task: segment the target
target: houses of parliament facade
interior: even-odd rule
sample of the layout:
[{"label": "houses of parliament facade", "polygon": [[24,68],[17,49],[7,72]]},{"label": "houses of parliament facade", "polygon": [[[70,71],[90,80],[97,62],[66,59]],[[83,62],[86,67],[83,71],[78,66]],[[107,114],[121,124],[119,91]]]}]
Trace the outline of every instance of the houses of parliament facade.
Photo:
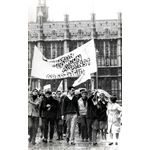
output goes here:
[{"label": "houses of parliament facade", "polygon": [[66,14],[64,17],[64,21],[48,21],[48,8],[46,4],[46,0],[40,1],[36,9],[36,22],[28,22],[28,81],[30,89],[38,88],[39,89],[43,88],[44,85],[51,84],[52,91],[56,91],[61,81],[63,80],[63,88],[66,92],[68,86],[71,86],[77,78],[72,78],[52,80],[47,80],[39,79],[31,77],[32,63],[33,54],[35,45],[40,49],[44,56],[48,59],[52,59],[71,51],[93,39],[94,39],[97,58],[98,72],[94,74],[92,74],[91,79],[79,85],[77,88],[86,88],[89,90],[97,88],[103,89],[110,93],[110,94],[115,95],[121,100],[122,98],[122,20],[121,13],[118,13],[118,19],[97,20],[95,13],[91,14],[91,18],[88,20],[81,20],[73,21],[69,20],[69,15]]}]

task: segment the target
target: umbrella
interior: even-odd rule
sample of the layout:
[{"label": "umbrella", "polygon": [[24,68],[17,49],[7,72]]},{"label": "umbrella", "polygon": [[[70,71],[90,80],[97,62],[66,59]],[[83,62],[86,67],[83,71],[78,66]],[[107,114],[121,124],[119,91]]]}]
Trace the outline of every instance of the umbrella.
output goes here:
[{"label": "umbrella", "polygon": [[95,90],[97,91],[97,96],[100,96],[102,93],[106,96],[104,97],[110,98],[111,96],[109,93],[104,90],[100,89]]}]

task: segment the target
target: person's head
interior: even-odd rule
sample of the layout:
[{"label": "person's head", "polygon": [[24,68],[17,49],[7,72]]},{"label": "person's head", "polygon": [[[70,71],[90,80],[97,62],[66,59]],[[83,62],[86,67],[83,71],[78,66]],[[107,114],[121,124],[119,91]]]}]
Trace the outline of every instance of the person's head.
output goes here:
[{"label": "person's head", "polygon": [[32,95],[38,95],[38,90],[37,89],[33,89],[32,91]]},{"label": "person's head", "polygon": [[52,92],[52,97],[55,98],[56,98],[56,92]]},{"label": "person's head", "polygon": [[47,98],[51,97],[52,93],[51,91],[46,91],[45,94],[46,99]]},{"label": "person's head", "polygon": [[38,90],[37,89],[33,89],[32,92],[32,97],[34,101],[38,96]]},{"label": "person's head", "polygon": [[56,91],[56,94],[57,98],[60,98],[62,93],[60,92],[62,91]]},{"label": "person's head", "polygon": [[88,93],[87,92],[86,90],[82,90],[81,93],[82,98],[85,99],[86,98]]},{"label": "person's head", "polygon": [[41,88],[39,91],[39,94],[43,94],[44,92]]},{"label": "person's head", "polygon": [[103,93],[100,94],[100,99],[103,100],[105,100],[105,94]]},{"label": "person's head", "polygon": [[117,97],[116,96],[112,96],[111,95],[110,100],[112,103],[116,103],[117,99]]},{"label": "person's head", "polygon": [[70,95],[74,95],[75,93],[75,88],[73,86],[69,86],[71,87],[68,87],[68,92]]},{"label": "person's head", "polygon": [[40,93],[39,96],[40,99],[44,99],[45,97],[44,93]]}]

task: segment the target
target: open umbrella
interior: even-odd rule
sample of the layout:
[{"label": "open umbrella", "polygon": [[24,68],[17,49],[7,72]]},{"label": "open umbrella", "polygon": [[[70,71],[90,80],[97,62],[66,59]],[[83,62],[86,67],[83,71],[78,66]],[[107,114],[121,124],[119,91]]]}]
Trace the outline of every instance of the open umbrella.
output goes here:
[{"label": "open umbrella", "polygon": [[110,98],[111,96],[109,93],[104,90],[100,89],[95,90],[97,91],[97,96],[100,96],[102,93],[106,96],[104,97]]}]

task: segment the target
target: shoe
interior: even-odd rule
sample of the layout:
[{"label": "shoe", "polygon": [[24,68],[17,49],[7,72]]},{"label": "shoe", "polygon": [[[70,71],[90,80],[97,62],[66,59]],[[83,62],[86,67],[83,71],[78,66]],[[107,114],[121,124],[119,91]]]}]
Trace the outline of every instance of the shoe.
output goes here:
[{"label": "shoe", "polygon": [[97,144],[97,142],[95,142],[94,141],[93,146],[96,146]]},{"label": "shoe", "polygon": [[84,139],[82,139],[82,142],[84,142]]},{"label": "shoe", "polygon": [[45,143],[47,143],[47,139],[45,139],[41,140]]},{"label": "shoe", "polygon": [[71,142],[71,145],[75,145],[77,143]]},{"label": "shoe", "polygon": [[112,142],[110,143],[109,144],[109,145],[113,145],[113,142]]},{"label": "shoe", "polygon": [[59,141],[60,139],[61,138],[56,139]]},{"label": "shoe", "polygon": [[116,142],[115,145],[118,145],[118,142]]},{"label": "shoe", "polygon": [[51,139],[50,138],[49,143],[53,143],[53,140]]}]

